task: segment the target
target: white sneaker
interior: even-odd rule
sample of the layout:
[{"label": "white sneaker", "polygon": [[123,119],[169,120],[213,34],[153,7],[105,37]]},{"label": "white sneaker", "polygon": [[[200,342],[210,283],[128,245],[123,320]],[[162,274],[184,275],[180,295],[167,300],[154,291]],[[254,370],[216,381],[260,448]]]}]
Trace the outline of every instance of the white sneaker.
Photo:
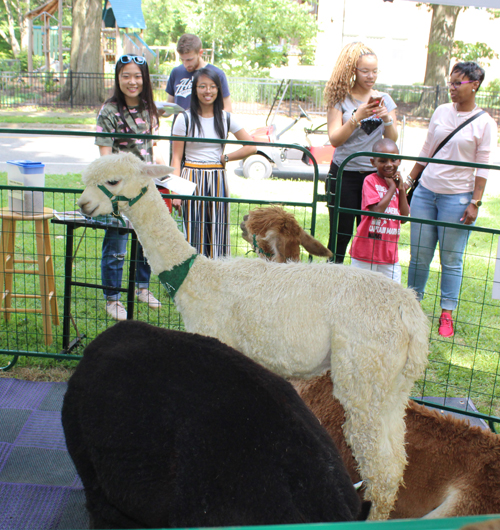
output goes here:
[{"label": "white sneaker", "polygon": [[127,312],[121,302],[117,300],[113,300],[106,303],[106,310],[109,315],[114,319],[118,321],[123,321],[127,320]]},{"label": "white sneaker", "polygon": [[150,291],[146,289],[141,289],[136,291],[136,295],[138,299],[139,302],[147,303],[151,309],[157,309],[161,307],[161,305],[160,301],[156,299]]}]

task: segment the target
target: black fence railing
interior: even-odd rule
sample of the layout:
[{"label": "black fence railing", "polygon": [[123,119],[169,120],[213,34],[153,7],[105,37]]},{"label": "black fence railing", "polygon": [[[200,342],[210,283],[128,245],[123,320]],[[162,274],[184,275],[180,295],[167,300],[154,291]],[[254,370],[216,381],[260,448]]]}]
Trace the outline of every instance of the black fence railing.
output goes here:
[{"label": "black fence railing", "polygon": [[[75,108],[97,107],[112,93],[114,82],[114,74],[95,74],[66,72],[61,75],[57,73],[34,73],[0,72],[0,108],[8,108],[24,106]],[[435,108],[439,105],[449,101],[449,97],[447,87],[437,86],[433,87],[416,85],[377,85],[379,90],[389,93],[398,106],[398,115],[417,118],[429,118]],[[281,84],[280,80],[265,78],[228,78],[234,110],[243,114],[261,114],[269,111]],[[299,105],[310,114],[325,115],[326,110],[323,98],[325,82],[313,81],[291,81],[287,89],[280,107],[280,113],[292,116],[297,114]],[[479,91],[476,98],[478,105],[487,111],[500,126],[500,92]],[[155,101],[167,100],[165,90],[168,79],[168,75],[152,75],[152,79]]]}]

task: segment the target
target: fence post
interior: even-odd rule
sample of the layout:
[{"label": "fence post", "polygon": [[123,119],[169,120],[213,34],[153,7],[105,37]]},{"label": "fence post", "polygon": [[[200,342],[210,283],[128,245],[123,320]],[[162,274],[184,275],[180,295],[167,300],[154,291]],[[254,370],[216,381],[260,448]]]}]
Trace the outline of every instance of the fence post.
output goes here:
[{"label": "fence post", "polygon": [[435,107],[435,111],[439,105],[439,101],[440,87],[438,83],[436,86]]},{"label": "fence post", "polygon": [[291,80],[289,87],[289,117],[293,116],[292,115],[292,102],[293,84],[293,80]]},{"label": "fence post", "polygon": [[69,72],[70,80],[69,86],[70,84],[70,108],[73,109],[73,85],[72,80],[73,82],[72,75],[72,71],[70,68]]}]

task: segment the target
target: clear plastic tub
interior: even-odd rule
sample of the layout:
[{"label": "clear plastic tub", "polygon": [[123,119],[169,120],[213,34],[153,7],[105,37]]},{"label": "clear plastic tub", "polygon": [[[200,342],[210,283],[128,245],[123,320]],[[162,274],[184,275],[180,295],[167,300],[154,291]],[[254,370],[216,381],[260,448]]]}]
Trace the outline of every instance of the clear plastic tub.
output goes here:
[{"label": "clear plastic tub", "polygon": [[[26,160],[16,160],[14,161],[7,161],[8,167],[8,185],[32,187],[45,187],[44,163],[37,162]],[[43,192],[39,192],[16,190],[9,190],[8,195],[8,205],[10,210],[16,212],[30,215],[43,213],[44,209],[44,196]]]}]

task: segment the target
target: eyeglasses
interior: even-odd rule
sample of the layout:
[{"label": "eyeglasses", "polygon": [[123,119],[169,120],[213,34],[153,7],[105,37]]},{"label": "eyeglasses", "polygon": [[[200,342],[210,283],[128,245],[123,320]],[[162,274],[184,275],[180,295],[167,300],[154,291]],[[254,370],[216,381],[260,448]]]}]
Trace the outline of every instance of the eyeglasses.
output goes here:
[{"label": "eyeglasses", "polygon": [[141,65],[147,62],[145,58],[141,56],[129,55],[123,55],[117,60],[123,64],[127,64],[133,61],[138,65]]},{"label": "eyeglasses", "polygon": [[360,74],[364,76],[369,76],[367,75],[372,74],[375,76],[377,76],[380,72],[380,70],[376,69],[372,70],[362,69],[356,68],[356,69]]},{"label": "eyeglasses", "polygon": [[209,90],[209,91],[214,92],[218,90],[218,87],[215,85],[211,85],[209,86],[202,84],[201,85],[197,85],[197,89],[202,91]]},{"label": "eyeglasses", "polygon": [[474,80],[468,80],[466,81],[460,81],[448,82],[447,85],[450,89],[453,85],[456,88],[458,88],[463,84],[474,82]]}]

